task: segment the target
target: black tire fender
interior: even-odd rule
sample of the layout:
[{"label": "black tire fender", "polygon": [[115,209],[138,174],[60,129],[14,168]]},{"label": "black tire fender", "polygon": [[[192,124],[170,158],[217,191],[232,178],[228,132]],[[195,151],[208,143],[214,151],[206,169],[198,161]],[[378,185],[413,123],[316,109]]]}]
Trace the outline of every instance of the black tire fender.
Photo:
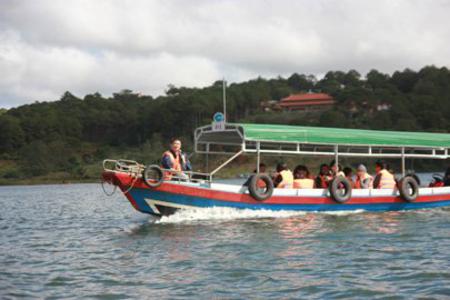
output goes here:
[{"label": "black tire fender", "polygon": [[[342,176],[338,176],[331,181],[329,185],[329,190],[331,198],[335,201],[339,203],[344,203],[348,201],[351,197],[352,193],[352,188],[351,184],[348,179]],[[340,192],[344,189],[344,193]]]},{"label": "black tire fender", "polygon": [[[263,201],[271,197],[273,193],[274,187],[272,179],[267,175],[263,174],[256,174],[251,177],[248,187],[248,189],[250,194],[255,200],[259,201]],[[264,182],[266,186],[264,189],[263,189],[257,186],[260,181]]]},{"label": "black tire fender", "polygon": [[163,183],[163,177],[164,177],[162,169],[157,165],[149,165],[144,169],[143,173],[143,177],[144,181],[149,187],[154,188],[158,187],[159,186]]},{"label": "black tire fender", "polygon": [[408,202],[414,202],[417,198],[419,195],[419,185],[415,179],[410,176],[406,176],[400,180],[398,184],[398,188],[400,195],[400,197],[404,200]]}]

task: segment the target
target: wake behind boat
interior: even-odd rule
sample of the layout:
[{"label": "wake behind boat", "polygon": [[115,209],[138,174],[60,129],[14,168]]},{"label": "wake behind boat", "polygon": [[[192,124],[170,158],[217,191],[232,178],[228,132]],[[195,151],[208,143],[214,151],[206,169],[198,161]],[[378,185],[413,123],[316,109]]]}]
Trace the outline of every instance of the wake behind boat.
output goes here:
[{"label": "wake behind boat", "polygon": [[[362,130],[259,124],[227,124],[218,122],[196,129],[194,135],[195,153],[210,155],[230,155],[230,158],[210,173],[186,172],[165,176],[174,171],[155,165],[145,166],[134,161],[124,160],[104,160],[103,181],[118,186],[136,210],[158,216],[171,214],[180,209],[211,207],[228,207],[242,209],[252,209],[302,211],[347,211],[351,210],[386,211],[440,207],[450,205],[450,187],[420,187],[414,178],[405,174],[405,160],[409,158],[438,159],[448,159],[450,155],[450,134]],[[396,187],[388,189],[353,189],[345,177],[339,175],[331,181],[328,189],[313,189],[275,188],[270,177],[259,172],[260,154],[289,155],[332,156],[338,162],[339,157],[355,157],[400,158],[402,163],[402,176]],[[246,185],[220,183],[213,179],[217,173],[235,159],[244,154],[254,154],[257,158],[256,173]]]}]

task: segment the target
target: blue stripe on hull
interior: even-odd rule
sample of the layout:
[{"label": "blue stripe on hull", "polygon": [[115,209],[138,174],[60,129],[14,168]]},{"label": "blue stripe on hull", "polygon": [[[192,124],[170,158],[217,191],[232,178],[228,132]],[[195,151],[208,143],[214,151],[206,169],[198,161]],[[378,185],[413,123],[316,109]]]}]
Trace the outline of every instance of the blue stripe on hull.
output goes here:
[{"label": "blue stripe on hull", "polygon": [[130,191],[132,196],[138,205],[141,212],[155,214],[145,201],[144,198],[163,201],[178,204],[204,208],[209,207],[228,207],[242,209],[263,209],[277,211],[283,210],[294,211],[348,211],[355,210],[378,211],[390,211],[416,209],[450,206],[450,200],[443,199],[439,201],[410,203],[409,202],[399,203],[385,203],[363,204],[301,204],[268,204],[263,202],[255,204],[217,200],[206,198],[198,197],[155,191],[147,189],[139,189],[135,188]]}]

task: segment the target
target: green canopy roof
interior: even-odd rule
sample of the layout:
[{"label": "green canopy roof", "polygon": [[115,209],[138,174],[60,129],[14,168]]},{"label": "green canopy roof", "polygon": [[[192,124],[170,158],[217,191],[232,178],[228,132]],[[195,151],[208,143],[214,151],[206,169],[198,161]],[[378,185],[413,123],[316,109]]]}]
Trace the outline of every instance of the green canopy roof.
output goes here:
[{"label": "green canopy roof", "polygon": [[332,128],[279,125],[263,124],[236,124],[243,129],[245,140],[250,141],[284,142],[307,143],[311,144],[346,145],[404,147],[437,148],[450,148],[450,134],[394,131],[386,131]]}]

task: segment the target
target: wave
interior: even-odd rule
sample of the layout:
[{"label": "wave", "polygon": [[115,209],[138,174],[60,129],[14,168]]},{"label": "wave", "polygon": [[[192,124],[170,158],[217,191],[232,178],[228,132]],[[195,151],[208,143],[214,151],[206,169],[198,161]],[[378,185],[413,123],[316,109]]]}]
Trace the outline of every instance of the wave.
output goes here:
[{"label": "wave", "polygon": [[343,216],[365,212],[364,210],[344,211],[316,212],[294,211],[285,210],[277,211],[268,210],[260,209],[262,210],[242,209],[223,207],[213,207],[209,208],[198,208],[179,210],[175,214],[168,216],[164,216],[155,221],[151,221],[157,224],[178,223],[196,222],[199,221],[225,221],[239,219],[251,219],[274,218],[288,218],[307,215],[305,214],[321,214]]}]

